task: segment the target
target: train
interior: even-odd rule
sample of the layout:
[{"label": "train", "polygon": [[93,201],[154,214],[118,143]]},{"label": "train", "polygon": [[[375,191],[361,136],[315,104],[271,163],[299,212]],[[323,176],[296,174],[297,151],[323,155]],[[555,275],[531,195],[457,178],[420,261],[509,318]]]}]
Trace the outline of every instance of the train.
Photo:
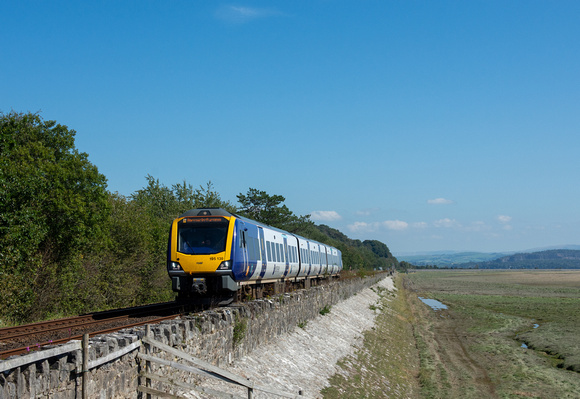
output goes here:
[{"label": "train", "polygon": [[322,281],[338,277],[343,267],[341,251],[334,247],[281,230],[238,215],[221,208],[200,208],[187,211],[172,221],[170,228],[167,251],[167,270],[178,299],[189,300],[196,298],[209,300],[220,305],[224,305],[243,298],[257,298],[282,292],[290,286],[299,286],[305,288],[318,284]]}]

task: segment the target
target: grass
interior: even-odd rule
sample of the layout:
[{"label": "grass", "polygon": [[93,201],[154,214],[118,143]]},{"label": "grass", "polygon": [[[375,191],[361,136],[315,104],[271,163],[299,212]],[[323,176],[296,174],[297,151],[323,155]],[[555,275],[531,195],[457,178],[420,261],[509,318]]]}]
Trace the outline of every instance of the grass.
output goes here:
[{"label": "grass", "polygon": [[[529,271],[525,272],[471,271],[436,271],[415,273],[405,276],[404,282],[409,291],[409,305],[416,321],[413,331],[420,357],[420,370],[421,396],[428,398],[444,397],[453,398],[501,397],[578,398],[580,390],[580,344],[578,338],[580,327],[580,271]],[[417,300],[417,296],[436,299],[448,305],[448,310],[435,312]],[[522,341],[531,349],[521,348]]]},{"label": "grass", "polygon": [[381,288],[379,296],[379,304],[374,308],[381,311],[376,318],[375,325],[371,330],[364,332],[363,346],[356,353],[341,360],[338,365],[340,371],[329,380],[330,386],[322,390],[323,397],[327,399],[342,398],[418,398],[419,388],[417,381],[418,363],[418,358],[412,331],[412,315],[408,308],[404,290],[398,290],[396,295]]},{"label": "grass", "polygon": [[319,311],[320,316],[321,315],[325,315],[329,313],[330,313],[331,307],[331,305],[327,305]]}]

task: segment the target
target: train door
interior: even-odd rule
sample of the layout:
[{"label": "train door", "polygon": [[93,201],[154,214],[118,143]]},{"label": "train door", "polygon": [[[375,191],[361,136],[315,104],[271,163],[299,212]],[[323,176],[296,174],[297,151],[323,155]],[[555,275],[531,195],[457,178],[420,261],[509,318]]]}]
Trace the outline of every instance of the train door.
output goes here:
[{"label": "train door", "polygon": [[243,222],[237,221],[236,226],[236,231],[237,235],[236,240],[236,255],[234,260],[233,271],[232,269],[235,279],[238,281],[247,279],[247,274],[249,269],[249,265],[248,244],[246,235],[247,229]]},{"label": "train door", "polygon": [[311,250],[310,246],[310,242],[307,242],[306,251],[306,257],[308,266],[308,271],[307,275],[309,276],[311,275],[312,267]]},{"label": "train door", "polygon": [[260,274],[259,274],[262,279],[265,275],[267,267],[267,261],[265,243],[264,232],[262,227],[258,227],[260,244],[259,242],[261,254],[262,261]]},{"label": "train door", "polygon": [[288,244],[287,237],[284,233],[283,236],[283,253],[284,257],[283,261],[285,262],[285,271],[283,275],[284,277],[288,274],[290,266],[289,262],[288,249]]}]

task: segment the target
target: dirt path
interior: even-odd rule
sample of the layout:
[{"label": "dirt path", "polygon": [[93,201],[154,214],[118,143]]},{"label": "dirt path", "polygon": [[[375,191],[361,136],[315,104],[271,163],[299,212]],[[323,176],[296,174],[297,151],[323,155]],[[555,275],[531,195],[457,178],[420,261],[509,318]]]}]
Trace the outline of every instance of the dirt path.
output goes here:
[{"label": "dirt path", "polygon": [[430,370],[430,373],[424,373],[424,386],[431,386],[433,392],[445,392],[448,398],[498,398],[495,387],[486,370],[486,366],[467,349],[473,342],[470,336],[456,323],[461,323],[461,319],[455,317],[451,310],[442,310],[434,311],[415,298],[409,302],[416,319],[415,333],[420,349],[424,369]]}]

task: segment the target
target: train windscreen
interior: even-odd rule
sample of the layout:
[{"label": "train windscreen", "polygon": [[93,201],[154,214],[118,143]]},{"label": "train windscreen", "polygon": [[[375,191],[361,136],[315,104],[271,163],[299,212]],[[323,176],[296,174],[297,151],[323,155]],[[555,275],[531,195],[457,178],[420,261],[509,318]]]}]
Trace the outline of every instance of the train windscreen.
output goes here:
[{"label": "train windscreen", "polygon": [[196,217],[192,218],[185,218],[178,222],[178,242],[177,251],[186,254],[196,254],[201,255],[214,254],[225,251],[229,222],[228,220],[222,217]]}]

